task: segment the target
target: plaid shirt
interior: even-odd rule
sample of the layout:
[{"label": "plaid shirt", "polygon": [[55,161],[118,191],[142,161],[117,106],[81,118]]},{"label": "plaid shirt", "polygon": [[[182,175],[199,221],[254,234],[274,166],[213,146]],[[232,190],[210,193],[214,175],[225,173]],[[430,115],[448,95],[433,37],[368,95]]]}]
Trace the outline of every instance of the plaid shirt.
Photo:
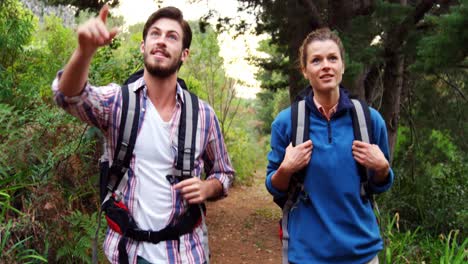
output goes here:
[{"label": "plaid shirt", "polygon": [[[52,85],[55,100],[58,105],[69,113],[83,121],[98,128],[103,132],[107,142],[106,153],[113,153],[116,145],[120,123],[121,109],[121,87],[113,83],[102,87],[95,87],[87,83],[81,94],[73,97],[66,97],[58,89],[58,81],[62,75],[60,71]],[[222,184],[225,197],[234,177],[234,172],[226,149],[217,118],[212,108],[200,99],[199,102],[198,135],[196,146],[194,174],[199,178],[203,167],[208,179],[217,178]],[[169,263],[204,263],[208,258],[203,251],[203,245],[207,240],[199,226],[191,233],[181,236],[180,243],[184,243],[185,251],[179,253],[179,246],[177,241],[167,241],[159,243],[166,243],[166,249]],[[123,191],[124,195],[124,200],[129,209],[130,213],[137,209],[137,201],[135,195],[138,176],[134,174],[135,162],[138,157],[133,156],[128,173],[128,182]],[[104,249],[107,256],[112,263],[118,263],[118,251],[117,246],[120,239],[119,234],[109,228],[104,243]],[[141,89],[140,103],[141,107],[139,130],[142,126],[148,99],[145,81],[141,78],[129,85],[130,91],[136,92]],[[181,107],[184,102],[182,88],[177,84],[176,117],[171,119],[171,138],[177,138]],[[173,219],[183,214],[187,209],[179,192],[171,191],[175,201],[171,214]],[[131,262],[136,264],[138,246],[138,242],[129,239],[127,250]],[[108,155],[109,161],[112,165],[112,155]]]}]

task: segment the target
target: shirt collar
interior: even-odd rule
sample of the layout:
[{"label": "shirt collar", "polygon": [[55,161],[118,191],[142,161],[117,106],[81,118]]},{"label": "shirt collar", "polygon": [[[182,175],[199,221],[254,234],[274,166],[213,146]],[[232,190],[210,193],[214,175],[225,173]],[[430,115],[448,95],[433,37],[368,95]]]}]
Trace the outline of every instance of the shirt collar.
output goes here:
[{"label": "shirt collar", "polygon": [[[138,91],[141,89],[145,89],[147,90],[146,84],[144,80],[143,76],[133,82],[129,84],[128,83],[130,90],[131,90],[136,93]],[[182,88],[178,82],[177,81],[176,92],[176,99],[181,102],[184,103],[184,98]]]},{"label": "shirt collar", "polygon": [[129,87],[131,91],[136,92],[142,88],[144,88],[146,86],[145,83],[143,76],[142,76],[133,82],[128,84]]},{"label": "shirt collar", "polygon": [[338,105],[338,101],[327,113],[324,107],[316,100],[315,95],[313,98],[313,101],[318,110],[320,111],[323,116],[327,118],[327,120],[330,120],[332,115],[335,113],[336,113]]}]

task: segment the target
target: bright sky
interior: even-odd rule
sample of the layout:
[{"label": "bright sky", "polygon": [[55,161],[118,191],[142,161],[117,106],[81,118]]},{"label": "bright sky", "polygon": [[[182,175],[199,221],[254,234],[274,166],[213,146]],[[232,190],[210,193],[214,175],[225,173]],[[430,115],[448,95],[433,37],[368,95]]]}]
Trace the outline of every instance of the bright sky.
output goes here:
[{"label": "bright sky", "polygon": [[[254,98],[256,93],[260,91],[259,87],[260,83],[254,79],[257,68],[247,63],[246,58],[251,54],[256,53],[256,48],[260,38],[253,35],[245,35],[235,39],[227,33],[223,33],[219,38],[221,48],[220,55],[224,58],[225,68],[228,75],[243,84],[237,84],[236,89],[238,96],[246,98]],[[196,20],[207,13],[208,9],[214,9],[222,16],[228,16],[232,17],[236,16],[238,4],[236,0],[201,0],[197,3],[190,4],[188,0],[165,0],[161,6],[174,6],[180,9],[183,13],[186,20]],[[123,16],[128,26],[139,22],[144,22],[158,7],[154,0],[120,0],[120,6],[111,12]]]}]

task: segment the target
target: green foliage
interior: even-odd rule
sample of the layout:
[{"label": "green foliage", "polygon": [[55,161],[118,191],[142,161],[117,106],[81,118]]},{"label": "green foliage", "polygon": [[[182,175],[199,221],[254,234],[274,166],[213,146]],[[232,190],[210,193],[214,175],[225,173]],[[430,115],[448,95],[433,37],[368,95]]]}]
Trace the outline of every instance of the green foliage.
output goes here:
[{"label": "green foliage", "polygon": [[383,253],[385,257],[383,263],[403,263],[410,258],[415,258],[417,253],[415,242],[419,228],[414,231],[408,231],[401,233],[399,229],[399,215],[397,212],[392,219],[387,215],[387,219],[380,219],[385,225],[385,231],[383,235],[384,240],[386,245]]},{"label": "green foliage", "polygon": [[440,258],[440,264],[452,264],[465,263],[468,257],[468,238],[465,237],[461,245],[458,245],[457,241],[457,237],[459,234],[459,230],[450,230],[448,237],[442,236],[441,243],[443,243],[445,246],[443,254]]},{"label": "green foliage", "polygon": [[55,76],[58,70],[64,65],[75,46],[74,35],[72,30],[63,26],[61,19],[54,16],[44,17],[44,23],[39,26],[37,35],[35,33],[32,43],[27,48],[22,60],[16,61],[14,70],[17,74],[19,94],[25,99],[21,100],[20,107],[26,107],[28,99],[36,97],[36,99],[50,100],[51,96],[50,82]]},{"label": "green foliage", "polygon": [[420,130],[417,134],[418,141],[411,140],[411,131],[403,127],[399,132],[399,142],[396,148],[394,168],[397,176],[395,184],[392,188],[392,192],[384,196],[386,205],[393,210],[398,211],[402,217],[402,224],[407,228],[415,228],[418,224],[427,230],[431,230],[435,233],[447,232],[453,229],[461,229],[463,234],[467,230],[468,216],[466,209],[466,183],[468,179],[466,172],[468,168],[466,157],[450,137],[447,132],[435,130]]},{"label": "green foliage", "polygon": [[[92,263],[92,247],[98,222],[97,222],[98,213],[96,212],[90,215],[86,215],[79,211],[75,211],[65,217],[65,224],[69,227],[63,235],[64,238],[57,252],[56,259],[57,263]],[[99,219],[101,222],[101,226],[99,233],[100,241],[98,241],[98,253],[99,263],[106,261],[102,248],[102,240],[104,238],[105,232],[105,228],[101,228],[107,225],[104,216]]]},{"label": "green foliage", "polygon": [[0,81],[0,103],[5,102],[5,98],[11,98],[16,92],[16,87],[14,71],[11,68],[16,61],[20,58],[24,51],[26,46],[31,40],[31,38],[35,24],[35,19],[31,12],[23,7],[17,0],[6,0],[0,2]]},{"label": "green foliage", "polygon": [[[29,11],[23,10],[18,1],[1,1],[0,19],[9,18],[9,23],[0,22],[0,27],[8,27],[0,32],[0,36],[7,49],[3,49],[1,69],[0,96],[0,228],[4,240],[1,259],[11,263],[35,263],[47,261],[36,252],[46,252],[51,248],[50,258],[54,258],[54,249],[59,245],[61,233],[66,229],[57,218],[67,211],[69,207],[87,208],[95,211],[95,200],[88,198],[97,191],[94,185],[96,172],[96,157],[89,156],[94,154],[95,139],[81,136],[88,128],[78,123],[69,115],[52,105],[50,85],[57,72],[67,61],[76,42],[73,31],[62,26],[62,21],[55,17],[46,17],[43,24],[35,25],[36,20]],[[12,230],[8,237],[3,234],[3,230]],[[2,8],[8,3],[8,9]]]},{"label": "green foliage", "polygon": [[253,175],[257,169],[266,166],[266,149],[261,147],[268,145],[263,142],[267,139],[258,133],[256,123],[258,122],[256,118],[253,102],[243,100],[240,107],[233,126],[227,132],[225,140],[230,158],[236,171],[236,183],[245,184],[253,184]]},{"label": "green foliage", "polygon": [[[401,23],[414,7],[410,5],[404,5],[399,3],[388,1],[379,0],[377,2],[375,11],[372,15],[374,16],[372,20],[374,24],[378,29],[376,30],[382,30],[379,32],[391,32],[391,28],[397,24]],[[385,36],[385,38],[391,38],[395,36]]]},{"label": "green foliage", "polygon": [[0,226],[0,259],[6,263],[47,263],[47,259],[42,256],[35,250],[29,248],[33,236],[31,236],[24,238],[19,237],[17,233],[21,233],[17,231],[22,227],[17,224],[12,222],[14,221],[10,220],[4,225]]},{"label": "green foliage", "polygon": [[23,51],[24,45],[28,44],[31,39],[35,22],[32,12],[27,9],[25,9],[19,1],[11,0],[5,0],[0,2],[0,45],[2,48],[0,51],[0,66],[4,69],[11,65]]},{"label": "green foliage", "polygon": [[271,131],[271,125],[274,119],[272,115],[273,111],[273,104],[270,103],[274,100],[274,92],[272,91],[264,90],[257,94],[256,103],[255,107],[259,123],[258,127],[261,133],[265,134],[269,134]]},{"label": "green foliage", "polygon": [[214,30],[210,27],[206,27],[203,33],[200,29],[198,24],[191,22],[193,36],[189,59],[185,62],[180,70],[179,76],[185,80],[189,89],[212,106],[218,118],[223,135],[228,149],[231,160],[236,171],[236,181],[243,183],[248,183],[251,179],[253,172],[257,166],[258,153],[255,149],[257,136],[254,130],[249,129],[249,123],[255,122],[250,114],[252,110],[251,107],[240,99],[235,97],[235,80],[228,77],[225,71],[223,59],[219,54],[220,48],[217,40],[218,36]]},{"label": "green foliage", "polygon": [[201,32],[197,23],[190,22],[193,34],[191,47],[190,50],[190,55],[187,62],[185,62],[180,70],[180,76],[184,77],[187,76],[191,76],[201,82],[206,90],[210,91],[221,86],[223,83],[226,76],[223,63],[223,59],[219,54],[220,48],[217,39],[218,36],[211,27],[207,27],[205,31]]},{"label": "green foliage", "polygon": [[225,70],[223,58],[219,55],[220,49],[218,41],[218,34],[210,27],[206,27],[203,33],[200,29],[198,24],[190,22],[193,33],[192,44],[190,50],[190,55],[188,59],[181,68],[179,74],[184,79],[190,79],[195,80],[199,83],[200,91],[197,95],[201,98],[206,101],[212,106],[221,122],[226,121],[233,118],[228,118],[224,108],[230,104],[232,111],[234,86],[235,82],[228,77]]},{"label": "green foliage", "polygon": [[289,94],[288,89],[280,89],[275,92],[268,90],[264,90],[257,94],[256,104],[255,107],[259,123],[258,128],[261,133],[265,134],[269,134],[271,131],[271,125],[274,120],[280,111],[286,108],[290,105]]},{"label": "green foliage", "polygon": [[266,58],[252,58],[251,60],[256,66],[260,68],[257,74],[256,73],[256,77],[261,83],[261,88],[269,90],[275,91],[279,89],[284,89],[288,87],[287,77],[288,73],[287,71],[288,67],[286,67],[290,64],[289,59],[286,55],[286,50],[280,46],[272,42],[271,39],[268,39],[260,41],[258,51],[265,53],[269,56]]},{"label": "green foliage", "polygon": [[401,231],[399,225],[400,217],[397,212],[393,217],[386,213],[380,220],[380,224],[384,227],[382,235],[384,240],[385,245],[384,249],[380,254],[380,263],[432,263],[457,264],[466,263],[468,255],[468,238],[464,237],[457,237],[460,233],[459,230],[450,230],[447,237],[443,234],[437,235],[431,235],[420,228],[416,228],[413,232],[412,230]]},{"label": "green foliage", "polygon": [[273,110],[271,113],[272,118],[274,119],[279,113],[281,111],[290,106],[289,91],[286,89],[280,89],[282,90],[278,90],[274,95],[274,98],[272,103],[273,105]]},{"label": "green foliage", "polygon": [[258,144],[249,135],[243,128],[236,127],[228,131],[226,139],[227,144],[227,148],[233,165],[236,171],[236,183],[249,184],[252,178],[254,171],[258,166],[257,161],[258,151],[253,147]]},{"label": "green foliage", "polygon": [[188,75],[188,76],[184,78],[184,80],[186,84],[190,91],[197,95],[198,97],[202,98],[206,98],[208,97],[206,89],[203,88],[203,84],[197,79],[191,75]]},{"label": "green foliage", "polygon": [[[6,220],[13,219],[17,226],[24,218],[27,222],[17,227],[18,239],[28,238],[25,248],[30,251],[45,252],[45,246],[56,247],[58,242],[55,235],[59,235],[63,228],[55,219],[67,210],[65,202],[76,203],[80,198],[85,201],[87,191],[83,191],[83,187],[94,190],[93,182],[84,175],[93,175],[90,171],[90,166],[95,164],[94,158],[85,157],[93,144],[92,140],[73,136],[80,133],[84,128],[73,126],[69,115],[58,109],[43,105],[38,106],[32,111],[21,112],[13,110],[11,106],[0,105],[1,111],[10,122],[0,122],[0,130],[8,129],[9,133],[3,134],[0,140],[1,171],[0,176],[0,202],[1,206],[0,223],[0,229],[5,228]],[[22,258],[22,251],[10,251],[12,260]],[[44,244],[44,239],[50,231],[50,243]],[[77,168],[79,160],[83,160],[84,164]],[[80,194],[76,199],[73,195],[76,191]],[[88,209],[96,208],[88,205]]]},{"label": "green foliage", "polygon": [[466,29],[468,22],[468,0],[461,0],[459,5],[453,6],[450,13],[440,16],[432,16],[427,18],[428,23],[435,25],[430,35],[427,35],[420,40],[418,47],[418,62],[414,67],[427,72],[436,72],[442,69],[448,69],[460,66],[460,63],[464,63],[464,67],[468,66],[467,62],[468,48],[466,44],[468,40],[468,33]]}]

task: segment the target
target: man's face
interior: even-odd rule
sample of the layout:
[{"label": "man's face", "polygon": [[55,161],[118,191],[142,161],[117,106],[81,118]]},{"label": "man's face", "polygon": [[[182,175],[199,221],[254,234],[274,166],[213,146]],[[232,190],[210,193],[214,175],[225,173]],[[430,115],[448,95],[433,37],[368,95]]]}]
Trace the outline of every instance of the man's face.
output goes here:
[{"label": "man's face", "polygon": [[140,50],[144,55],[144,63],[146,71],[155,77],[164,78],[168,77],[176,73],[181,62],[185,61],[190,51],[182,48],[183,32],[181,27],[177,21],[166,18],[161,18],[156,21],[149,29],[145,40],[141,44]]}]

